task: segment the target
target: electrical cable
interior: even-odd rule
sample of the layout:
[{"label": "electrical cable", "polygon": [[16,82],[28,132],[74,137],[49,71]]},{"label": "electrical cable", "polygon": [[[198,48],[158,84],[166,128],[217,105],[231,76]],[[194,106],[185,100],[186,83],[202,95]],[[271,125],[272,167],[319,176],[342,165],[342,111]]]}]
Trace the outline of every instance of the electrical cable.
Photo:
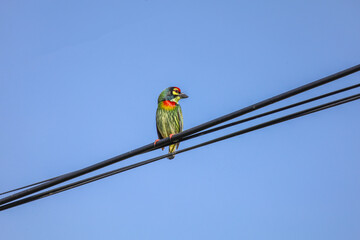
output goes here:
[{"label": "electrical cable", "polygon": [[[246,122],[262,117],[282,111],[295,107],[308,103],[327,97],[340,93],[354,89],[360,87],[360,84],[357,84],[337,90],[328,93],[299,102],[283,107],[273,110],[260,114],[247,118],[217,127],[204,131],[185,137],[176,142],[180,142],[192,139],[201,136],[217,131],[233,126]],[[0,194],[1,195],[7,194],[16,191],[30,187],[36,185],[55,179],[56,177],[48,179],[28,185],[11,190],[1,193]]]},{"label": "electrical cable", "polygon": [[283,122],[303,116],[333,107],[349,102],[354,101],[360,98],[360,94],[357,94],[347,97],[323,104],[300,111],[281,117],[235,132],[201,143],[178,151],[172,154],[171,153],[163,155],[143,161],[127,166],[107,172],[88,178],[56,188],[33,195],[29,197],[25,198],[0,206],[0,211],[10,208],[55,194],[80,186],[91,182],[96,181],[109,176],[132,169],[154,162],[167,157],[185,152],[227,139],[263,128]]},{"label": "electrical cable", "polygon": [[233,126],[263,117],[272,114],[292,108],[308,103],[327,97],[340,93],[354,89],[360,87],[360,84],[357,84],[337,90],[315,97],[286,106],[273,110],[263,113],[237,121],[217,127],[207,130],[188,136],[181,139],[181,141],[184,141],[192,139],[201,136],[217,131]]},{"label": "electrical cable", "polygon": [[7,203],[45,189],[80,176],[110,165],[134,156],[166,146],[170,145],[173,142],[185,137],[222,123],[240,116],[285,99],[325,84],[354,73],[360,70],[360,64],[352,67],[304,85],[283,93],[254,104],[231,113],[217,118],[194,127],[186,130],[178,134],[173,135],[172,139],[168,138],[162,139],[158,142],[156,146],[152,143],[146,145],[109,159],[103,161],[81,169],[65,174],[59,176],[54,179],[5,197],[0,200],[0,205]]},{"label": "electrical cable", "polygon": [[49,179],[48,179],[38,182],[31,184],[21,187],[14,189],[4,192],[0,193],[0,195],[3,195],[13,192],[23,189],[28,188],[33,186],[38,185],[45,182],[52,180],[57,178],[58,177],[54,177]]}]

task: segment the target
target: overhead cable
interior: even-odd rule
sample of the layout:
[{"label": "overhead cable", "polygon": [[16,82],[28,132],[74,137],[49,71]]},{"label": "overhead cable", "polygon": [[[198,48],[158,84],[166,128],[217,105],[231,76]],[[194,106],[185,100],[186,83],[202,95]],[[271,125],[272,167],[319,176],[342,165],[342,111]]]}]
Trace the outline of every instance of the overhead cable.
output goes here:
[{"label": "overhead cable", "polygon": [[[360,87],[360,84],[356,84],[350,86],[321,95],[305,100],[292,104],[269,111],[250,117],[237,121],[207,130],[199,132],[183,138],[175,142],[180,142],[195,138],[201,136],[217,131],[233,126],[253,120],[276,113],[308,103],[327,97],[347,91]],[[48,179],[28,185],[11,190],[1,193],[0,194],[1,195],[7,194],[16,191],[27,188],[55,179],[56,177]]]},{"label": "overhead cable", "polygon": [[[360,98],[360,94],[356,94],[351,96],[323,104],[307,109],[300,111],[281,117],[235,132],[202,143],[180,150],[176,151],[175,154],[179,154],[185,152],[198,148],[221,141],[250,132],[260,129],[283,122],[303,116],[333,107],[349,102],[354,101]],[[106,177],[145,165],[162,159],[170,156],[174,154],[169,153],[137,163],[124,167],[101,174],[59,187],[46,191],[3,205],[0,206],[0,211],[36,200],[68,190],[91,182],[99,180]]]},{"label": "overhead cable", "polygon": [[146,145],[125,153],[117,156],[78,170],[59,176],[54,179],[5,197],[0,200],[0,205],[7,203],[26,196],[53,186],[64,182],[91,172],[110,165],[134,156],[166,146],[170,145],[174,141],[180,140],[180,139],[203,130],[253,111],[285,99],[314,88],[336,80],[351,74],[360,70],[360,64],[347,69],[302,86],[291,90],[270,98],[228,114],[207,122],[186,130],[178,134],[173,135],[172,139],[168,138],[162,139],[158,142],[156,146],[152,143]]}]

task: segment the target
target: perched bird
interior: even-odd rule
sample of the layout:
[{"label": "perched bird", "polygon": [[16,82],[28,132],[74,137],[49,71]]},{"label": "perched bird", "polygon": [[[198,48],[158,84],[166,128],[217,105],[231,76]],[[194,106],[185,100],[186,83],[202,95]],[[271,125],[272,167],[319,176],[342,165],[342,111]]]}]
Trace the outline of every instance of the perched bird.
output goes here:
[{"label": "perched bird", "polygon": [[[161,139],[169,137],[171,140],[172,135],[182,132],[183,128],[183,117],[180,105],[178,103],[180,99],[189,97],[186,94],[182,93],[180,89],[176,87],[170,87],[162,91],[158,98],[158,107],[156,113],[156,124],[158,136],[159,139],[155,141],[154,145]],[[180,143],[176,143],[169,146],[169,153],[174,152],[178,147]],[[175,157],[170,155],[169,159],[173,159]]]}]

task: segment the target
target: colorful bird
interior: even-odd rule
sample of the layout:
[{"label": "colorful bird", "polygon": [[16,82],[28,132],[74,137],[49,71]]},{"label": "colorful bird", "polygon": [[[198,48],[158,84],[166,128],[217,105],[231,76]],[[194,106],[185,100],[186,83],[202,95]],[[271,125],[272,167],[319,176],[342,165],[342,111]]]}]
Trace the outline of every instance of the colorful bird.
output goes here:
[{"label": "colorful bird", "polygon": [[[157,131],[159,139],[155,141],[154,145],[161,139],[169,137],[171,140],[172,135],[182,132],[183,128],[183,117],[180,105],[178,103],[180,99],[189,97],[185,94],[177,87],[170,87],[162,91],[158,98],[158,106],[156,114],[156,123]],[[176,143],[169,146],[169,153],[173,153],[178,147],[180,143]],[[175,157],[170,155],[169,159],[173,159]]]}]

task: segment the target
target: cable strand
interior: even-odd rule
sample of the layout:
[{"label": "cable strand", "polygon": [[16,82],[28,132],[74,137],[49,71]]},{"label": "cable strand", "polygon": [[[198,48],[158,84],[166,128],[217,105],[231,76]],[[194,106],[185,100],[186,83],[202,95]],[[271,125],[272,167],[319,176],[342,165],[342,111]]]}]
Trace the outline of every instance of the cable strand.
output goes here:
[{"label": "cable strand", "polygon": [[[237,121],[217,127],[197,133],[183,138],[177,141],[177,142],[181,142],[185,141],[201,136],[217,131],[233,126],[243,123],[266,116],[292,108],[308,103],[327,97],[347,91],[360,87],[360,84],[356,84],[337,90],[321,95],[302,101],[283,107],[263,113]],[[11,190],[1,193],[0,194],[1,195],[7,194],[16,191],[40,184],[58,178],[56,177],[48,179],[28,185]]]},{"label": "cable strand", "polygon": [[356,72],[360,70],[360,64],[359,64],[352,67],[304,85],[264,100],[257,103],[228,114],[188,129],[178,134],[173,135],[172,139],[168,138],[162,139],[155,146],[151,143],[133,150],[103,161],[78,170],[61,175],[52,180],[40,184],[0,199],[0,205],[7,203],[45,189],[94,171],[134,156],[166,146],[180,139],[193,134],[243,115],[256,110],[288,98],[301,93],[328,83]]},{"label": "cable strand", "polygon": [[[281,117],[244,129],[239,131],[198,144],[178,151],[174,154],[179,154],[185,152],[227,139],[250,132],[286,121],[303,116],[323,110],[340,105],[346,103],[360,99],[360,94],[357,94],[337,100],[297,112]],[[80,186],[91,182],[99,180],[103,178],[111,176],[118,173],[123,172],[160,160],[173,154],[166,154],[160,156],[117,169],[101,174],[88,178],[53,189],[33,195],[29,197],[0,206],[0,211],[10,208],[55,194]]]}]

